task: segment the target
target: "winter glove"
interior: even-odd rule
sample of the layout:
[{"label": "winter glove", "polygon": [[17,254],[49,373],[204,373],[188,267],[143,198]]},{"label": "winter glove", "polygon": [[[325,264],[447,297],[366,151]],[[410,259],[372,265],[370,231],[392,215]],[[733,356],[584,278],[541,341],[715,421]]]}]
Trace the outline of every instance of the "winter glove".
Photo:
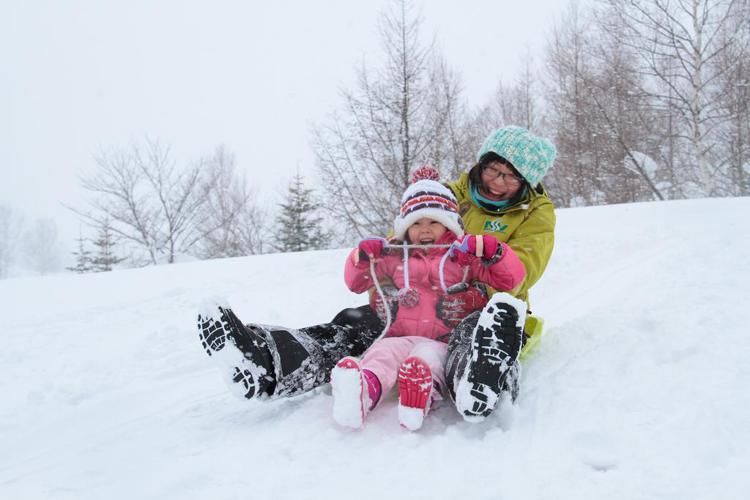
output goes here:
[{"label": "winter glove", "polygon": [[[399,304],[398,299],[398,289],[392,285],[385,285],[381,287],[390,311],[392,321],[396,316]],[[376,289],[371,293],[369,303],[370,307],[376,314],[383,323],[387,323],[386,306],[380,294]]]},{"label": "winter glove", "polygon": [[460,265],[468,265],[476,257],[480,257],[486,262],[490,261],[494,262],[501,255],[502,247],[499,241],[494,237],[490,235],[465,235],[462,240],[454,242],[449,251],[456,259]]},{"label": "winter glove", "polygon": [[360,241],[358,245],[358,257],[360,262],[379,258],[387,242],[384,238],[369,237]]},{"label": "winter glove", "polygon": [[436,316],[441,319],[445,325],[451,328],[455,328],[463,319],[471,313],[481,309],[487,304],[488,300],[487,294],[483,284],[478,283],[461,291],[440,296],[436,308]]}]

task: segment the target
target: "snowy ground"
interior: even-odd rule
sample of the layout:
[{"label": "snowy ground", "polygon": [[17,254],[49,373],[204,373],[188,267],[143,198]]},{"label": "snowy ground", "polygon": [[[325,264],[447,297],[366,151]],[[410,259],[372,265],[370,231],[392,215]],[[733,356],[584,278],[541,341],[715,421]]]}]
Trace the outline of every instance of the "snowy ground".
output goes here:
[{"label": "snowy ground", "polygon": [[225,295],[244,320],[298,327],[328,320],[342,307],[362,304],[364,299],[347,292],[342,279],[345,250],[278,255],[185,264],[95,275],[0,281],[0,306],[4,325],[0,353],[0,498],[111,498],[206,499],[340,498],[609,499],[746,499],[750,490],[750,373],[749,296],[750,198],[626,205],[558,211],[557,246],[547,273],[532,294],[532,306],[546,321],[546,336],[525,366],[521,398],[481,425],[465,424],[448,404],[433,411],[418,434],[399,428],[393,395],[371,415],[363,431],[342,430],[332,422],[329,387],[297,399],[263,404],[238,400],[230,395],[196,338],[194,315],[204,296]]}]

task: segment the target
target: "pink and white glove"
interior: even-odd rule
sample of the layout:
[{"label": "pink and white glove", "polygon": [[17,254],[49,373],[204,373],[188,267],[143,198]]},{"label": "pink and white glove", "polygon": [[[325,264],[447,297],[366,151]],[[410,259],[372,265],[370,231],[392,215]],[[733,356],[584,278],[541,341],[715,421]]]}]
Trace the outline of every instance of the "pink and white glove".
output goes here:
[{"label": "pink and white glove", "polygon": [[459,264],[464,265],[468,265],[474,258],[478,257],[486,261],[488,261],[500,256],[502,249],[500,242],[493,236],[489,235],[465,235],[462,240],[454,242],[450,250],[451,255],[455,257]]},{"label": "pink and white glove", "polygon": [[358,247],[357,258],[355,264],[359,264],[361,262],[365,262],[371,259],[379,259],[387,242],[384,238],[369,237],[359,241]]}]

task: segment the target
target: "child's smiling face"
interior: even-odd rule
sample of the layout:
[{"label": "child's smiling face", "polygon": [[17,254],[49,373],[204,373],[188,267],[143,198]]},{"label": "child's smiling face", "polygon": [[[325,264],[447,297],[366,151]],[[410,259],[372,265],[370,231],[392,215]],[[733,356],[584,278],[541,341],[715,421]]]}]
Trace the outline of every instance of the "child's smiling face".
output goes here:
[{"label": "child's smiling face", "polygon": [[436,242],[447,230],[445,226],[439,222],[429,218],[423,217],[410,226],[407,232],[408,239],[411,244],[431,244]]}]

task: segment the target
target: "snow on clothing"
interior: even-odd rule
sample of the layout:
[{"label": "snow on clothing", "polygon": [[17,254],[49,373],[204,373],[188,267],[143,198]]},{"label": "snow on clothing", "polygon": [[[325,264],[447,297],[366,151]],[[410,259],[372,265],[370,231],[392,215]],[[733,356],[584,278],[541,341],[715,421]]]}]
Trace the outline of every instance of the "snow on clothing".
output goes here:
[{"label": "snow on clothing", "polygon": [[[451,329],[437,316],[437,304],[440,296],[445,294],[440,282],[440,263],[448,248],[432,248],[427,250],[415,249],[409,252],[408,265],[409,287],[418,293],[419,301],[414,307],[399,307],[395,318],[386,335],[387,337],[408,336],[417,336],[432,339],[438,339],[449,333]],[[502,250],[499,258],[494,262],[484,262],[479,258],[472,259],[466,277],[467,282],[477,281],[485,283],[495,289],[505,291],[513,290],[523,281],[525,273],[522,262],[508,245],[502,243]],[[396,252],[386,253],[377,262],[375,268],[378,280],[390,280],[399,289],[405,288],[406,282],[404,268],[403,253],[400,249]],[[369,261],[364,260],[355,265],[354,259],[357,254],[356,248],[346,260],[345,271],[345,281],[350,290],[356,293],[364,292],[374,285],[370,273]],[[446,258],[444,264],[443,273],[446,287],[462,282],[464,276],[464,268],[451,258]],[[455,241],[455,235],[447,230],[435,244],[449,244]]]},{"label": "snow on clothing", "polygon": [[[472,201],[468,173],[463,173],[457,181],[446,183],[456,197],[459,205],[459,212],[463,219],[465,229],[468,234],[490,234],[513,249],[514,253],[522,262],[527,275],[518,288],[508,292],[528,303],[528,291],[541,277],[549,261],[554,246],[554,232],[556,219],[553,204],[540,184],[535,189],[528,189],[526,194],[518,203],[493,211],[479,206]],[[499,289],[488,283],[494,289],[503,291],[507,290]]]}]

